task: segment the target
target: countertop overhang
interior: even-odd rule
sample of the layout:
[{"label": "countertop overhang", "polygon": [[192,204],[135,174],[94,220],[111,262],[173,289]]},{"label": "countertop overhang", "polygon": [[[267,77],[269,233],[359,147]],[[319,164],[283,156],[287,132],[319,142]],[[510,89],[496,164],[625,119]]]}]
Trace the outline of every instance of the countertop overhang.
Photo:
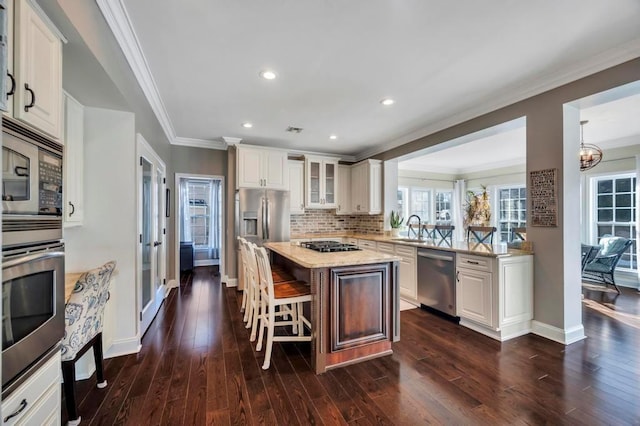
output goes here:
[{"label": "countertop overhang", "polygon": [[343,266],[372,264],[388,262],[401,261],[400,257],[376,252],[371,250],[364,249],[355,251],[337,252],[330,253],[322,252],[317,252],[300,246],[294,242],[269,242],[264,244],[265,247],[274,252],[305,268],[311,269]]}]

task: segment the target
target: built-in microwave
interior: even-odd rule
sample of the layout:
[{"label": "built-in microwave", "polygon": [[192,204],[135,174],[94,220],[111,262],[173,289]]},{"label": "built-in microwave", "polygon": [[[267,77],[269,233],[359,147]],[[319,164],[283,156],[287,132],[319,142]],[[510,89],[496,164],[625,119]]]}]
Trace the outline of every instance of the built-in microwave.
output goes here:
[{"label": "built-in microwave", "polygon": [[14,119],[7,117],[2,118],[2,182],[3,246],[24,244],[42,241],[61,240],[62,234],[63,146],[58,143],[26,128]]},{"label": "built-in microwave", "polygon": [[64,244],[60,242],[17,248],[3,248],[2,255],[2,395],[3,399],[29,375],[30,367],[60,342],[64,335]]}]

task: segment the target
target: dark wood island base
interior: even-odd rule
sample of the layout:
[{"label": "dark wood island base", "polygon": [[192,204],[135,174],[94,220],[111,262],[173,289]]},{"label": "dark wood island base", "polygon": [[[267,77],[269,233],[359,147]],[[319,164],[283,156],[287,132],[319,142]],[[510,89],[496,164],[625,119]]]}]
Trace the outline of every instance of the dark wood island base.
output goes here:
[{"label": "dark wood island base", "polygon": [[284,266],[299,279],[310,283],[314,299],[311,305],[312,333],[312,363],[317,375],[334,368],[392,354],[392,343],[400,338],[399,321],[398,261],[395,257],[366,250],[346,253],[317,253],[286,243],[267,243],[267,247],[271,250],[274,263]]}]

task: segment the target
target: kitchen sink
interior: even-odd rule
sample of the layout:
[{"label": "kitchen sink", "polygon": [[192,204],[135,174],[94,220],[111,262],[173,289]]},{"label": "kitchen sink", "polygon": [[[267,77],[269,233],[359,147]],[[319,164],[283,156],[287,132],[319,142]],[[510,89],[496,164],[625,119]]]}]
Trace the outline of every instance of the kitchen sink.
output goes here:
[{"label": "kitchen sink", "polygon": [[406,242],[417,243],[423,243],[427,241],[427,240],[422,239],[410,238],[394,238],[391,240],[396,241]]}]

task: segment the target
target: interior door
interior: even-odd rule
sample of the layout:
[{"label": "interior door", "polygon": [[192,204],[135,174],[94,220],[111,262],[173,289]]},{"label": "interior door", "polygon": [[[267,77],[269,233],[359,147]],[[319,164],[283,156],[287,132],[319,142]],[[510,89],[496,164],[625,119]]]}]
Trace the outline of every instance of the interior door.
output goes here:
[{"label": "interior door", "polygon": [[166,286],[165,201],[165,189],[166,183],[164,163],[160,160],[146,143],[139,140],[138,146],[140,155],[139,176],[139,193],[138,197],[139,213],[139,245],[138,286],[140,317],[140,335],[144,334],[160,308],[166,292]]}]

